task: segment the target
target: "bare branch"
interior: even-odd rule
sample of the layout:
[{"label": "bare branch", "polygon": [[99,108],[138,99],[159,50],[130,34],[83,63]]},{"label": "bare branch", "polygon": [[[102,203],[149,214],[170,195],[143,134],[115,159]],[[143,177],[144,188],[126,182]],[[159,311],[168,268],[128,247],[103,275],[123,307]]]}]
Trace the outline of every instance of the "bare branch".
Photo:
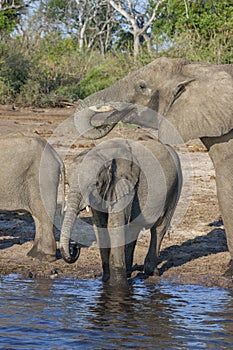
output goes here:
[{"label": "bare branch", "polygon": [[75,0],[77,7],[78,12],[77,21],[77,34],[79,41],[79,48],[82,49],[84,45],[90,50],[96,44],[101,46],[101,52],[104,51],[111,37],[109,34],[109,32],[115,22],[112,15],[113,11],[109,4],[107,0],[97,0],[93,2],[92,0]]},{"label": "bare branch", "polygon": [[188,9],[188,5],[186,0],[184,0],[185,7],[186,13],[186,18],[189,19]]},{"label": "bare branch", "polygon": [[23,3],[19,5],[16,5],[13,0],[11,5],[7,5],[5,1],[4,0],[0,0],[0,12],[2,12],[10,10],[16,10],[21,9],[28,6],[33,0],[28,0],[27,3]]},{"label": "bare branch", "polygon": [[156,5],[150,18],[146,24],[144,26],[140,32],[140,34],[142,34],[146,32],[146,31],[152,23],[158,16],[157,15],[158,9],[160,5],[166,1],[167,0],[159,0],[156,4]]},{"label": "bare branch", "polygon": [[115,2],[113,0],[109,0],[110,5],[118,12],[124,17],[132,23],[133,20],[134,22],[134,18],[124,10],[120,4],[119,5]]},{"label": "bare branch", "polygon": [[[136,11],[135,6],[135,2],[132,0],[127,0],[127,6],[125,10],[124,6],[124,0],[108,0],[110,5],[123,17],[126,19],[127,24],[130,24],[131,28],[129,28],[129,32],[133,33],[134,39],[134,56],[136,57],[139,52],[139,37],[142,36],[146,39],[146,33],[148,29],[151,25],[159,16],[158,12],[161,4],[166,3],[164,2],[168,0],[157,0],[156,4],[150,17],[146,14],[141,14]],[[143,21],[139,24],[138,18],[144,18],[148,19],[146,23]],[[148,41],[148,36],[147,39]]]}]

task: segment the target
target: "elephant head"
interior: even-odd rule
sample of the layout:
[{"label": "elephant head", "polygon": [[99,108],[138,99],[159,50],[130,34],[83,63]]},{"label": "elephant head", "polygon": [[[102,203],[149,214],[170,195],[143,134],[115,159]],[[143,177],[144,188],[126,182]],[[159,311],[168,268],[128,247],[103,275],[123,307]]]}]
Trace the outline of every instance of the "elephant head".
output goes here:
[{"label": "elephant head", "polygon": [[[165,143],[176,143],[177,139],[174,133],[181,136],[184,142],[193,139],[205,137],[217,137],[227,133],[233,128],[233,78],[231,66],[215,65],[200,63],[190,63],[182,59],[173,59],[161,57],[140,69],[131,73],[111,86],[86,98],[74,114],[75,123],[82,129],[84,125],[88,131],[84,136],[90,138],[100,138],[109,132],[120,119],[124,122],[137,124],[146,127],[159,129],[159,138]],[[123,102],[117,109],[118,113],[107,118],[104,123],[96,128],[89,122],[93,116],[93,112],[84,111],[80,113],[80,108],[98,105],[103,105],[110,102],[114,106],[114,102]],[[157,113],[142,113],[138,111],[132,114],[125,102],[141,106],[145,106]]]},{"label": "elephant head", "polygon": [[[108,88],[90,96],[83,101],[81,108],[91,106],[109,104],[115,108],[115,112],[102,121],[102,125],[95,128],[90,122],[93,117],[93,111],[87,115],[88,107],[80,114],[78,109],[75,113],[74,120],[79,129],[85,123],[89,125],[89,131],[83,135],[91,139],[101,137],[110,131],[120,119],[124,122],[137,124],[146,127],[158,129],[159,140],[166,144],[183,143],[199,137],[206,147],[213,162],[216,174],[217,195],[227,237],[228,248],[231,256],[231,262],[226,274],[233,277],[233,217],[232,213],[233,203],[233,179],[231,175],[233,171],[233,152],[232,148],[233,132],[233,65],[215,65],[203,63],[191,63],[181,59],[172,59],[163,57],[155,60],[144,67],[131,73]],[[147,107],[146,111],[142,111],[141,106]],[[116,101],[122,104],[115,105]],[[126,107],[126,102],[131,105]]]}]

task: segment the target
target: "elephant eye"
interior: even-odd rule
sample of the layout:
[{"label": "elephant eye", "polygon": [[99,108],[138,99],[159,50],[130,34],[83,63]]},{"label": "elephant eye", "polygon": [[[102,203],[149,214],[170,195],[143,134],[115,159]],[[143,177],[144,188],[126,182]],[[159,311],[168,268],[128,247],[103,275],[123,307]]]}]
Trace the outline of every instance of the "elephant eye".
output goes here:
[{"label": "elephant eye", "polygon": [[138,82],[136,86],[136,90],[137,92],[141,92],[141,93],[145,91],[147,87],[145,81],[142,80]]}]

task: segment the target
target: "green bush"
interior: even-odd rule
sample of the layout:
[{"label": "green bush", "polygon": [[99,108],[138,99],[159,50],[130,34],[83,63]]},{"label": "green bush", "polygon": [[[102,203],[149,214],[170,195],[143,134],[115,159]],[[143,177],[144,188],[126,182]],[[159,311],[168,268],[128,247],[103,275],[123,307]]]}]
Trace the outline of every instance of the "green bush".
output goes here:
[{"label": "green bush", "polygon": [[126,75],[128,72],[134,68],[133,61],[129,56],[125,55],[120,55],[116,56],[110,55],[106,58],[103,58],[96,55],[99,60],[95,59],[92,60],[92,65],[87,71],[86,75],[81,81],[79,85],[79,97],[83,99],[89,95],[105,88],[109,86],[119,79]]},{"label": "green bush", "polygon": [[8,85],[10,85],[15,96],[19,93],[21,88],[27,80],[29,75],[30,69],[30,63],[27,58],[24,57],[22,53],[16,52],[15,54],[11,55],[10,55],[3,60],[1,66],[1,77],[5,82]]},{"label": "green bush", "polygon": [[26,106],[30,106],[45,107],[51,104],[51,96],[47,94],[40,91],[40,85],[36,82],[33,80],[29,79],[25,85],[23,86],[19,94],[17,95],[15,100],[18,105],[26,107]]},{"label": "green bush", "polygon": [[73,84],[73,85],[68,84],[67,86],[63,86],[59,87],[56,91],[56,96],[62,98],[66,98],[72,101],[75,101],[79,99],[79,88],[77,84]]},{"label": "green bush", "polygon": [[13,92],[10,86],[5,82],[1,80],[0,81],[0,104],[6,104],[13,103],[14,100],[12,96],[13,96]]},{"label": "green bush", "polygon": [[186,33],[178,35],[176,38],[176,44],[171,49],[167,51],[167,54],[172,57],[184,57],[189,60],[194,62],[200,61],[207,62],[215,64],[229,64],[233,63],[233,56],[232,51],[233,39],[229,40],[229,37],[224,34],[213,37],[207,40],[201,39],[197,36],[194,35],[191,31],[187,31]]}]

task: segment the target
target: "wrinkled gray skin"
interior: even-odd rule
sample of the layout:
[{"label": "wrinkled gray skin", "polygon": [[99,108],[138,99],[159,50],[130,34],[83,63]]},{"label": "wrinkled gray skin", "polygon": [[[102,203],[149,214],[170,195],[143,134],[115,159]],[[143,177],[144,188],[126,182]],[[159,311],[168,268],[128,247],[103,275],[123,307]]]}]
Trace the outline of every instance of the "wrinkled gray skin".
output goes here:
[{"label": "wrinkled gray skin", "polygon": [[[123,118],[125,121],[159,130],[159,137],[162,142],[170,144],[185,142],[192,139],[200,138],[206,147],[213,162],[216,173],[217,194],[226,232],[228,247],[232,260],[233,258],[233,131],[233,65],[214,65],[202,63],[190,63],[182,59],[172,59],[163,57],[155,60],[151,63],[120,80],[110,87],[90,96],[84,100],[81,107],[94,105],[114,101],[133,103],[149,107],[159,114],[138,114],[138,118]],[[85,136],[93,139],[104,136],[115,124],[107,125],[115,120],[110,118],[109,122],[105,121],[105,126],[92,129]],[[78,109],[74,115],[77,125],[91,125],[87,117],[82,114],[78,115]],[[231,260],[229,269],[226,271],[226,275],[233,276],[233,265]],[[165,118],[161,120],[159,115]]]},{"label": "wrinkled gray skin", "polygon": [[149,249],[144,264],[144,273],[151,276],[156,268],[159,251],[163,237],[167,230],[179,198],[182,184],[182,176],[179,159],[175,151],[169,146],[165,146],[155,139],[133,144],[130,140],[114,139],[103,143],[99,146],[83,152],[76,157],[69,169],[68,176],[69,191],[67,206],[61,231],[60,248],[63,258],[70,263],[75,261],[77,257],[71,255],[69,244],[75,219],[80,210],[87,204],[92,208],[93,221],[102,260],[103,276],[103,282],[110,279],[110,283],[125,283],[126,276],[130,276],[133,260],[134,249],[139,232],[144,228],[150,228],[151,238]]},{"label": "wrinkled gray skin", "polygon": [[0,162],[1,166],[0,183],[0,209],[6,211],[25,211],[30,213],[34,220],[36,229],[34,242],[33,246],[27,255],[40,259],[51,261],[56,260],[56,244],[53,231],[53,225],[57,203],[57,193],[61,174],[64,187],[64,169],[63,164],[55,150],[43,139],[37,136],[25,136],[21,134],[8,134],[10,135],[0,137]]}]

